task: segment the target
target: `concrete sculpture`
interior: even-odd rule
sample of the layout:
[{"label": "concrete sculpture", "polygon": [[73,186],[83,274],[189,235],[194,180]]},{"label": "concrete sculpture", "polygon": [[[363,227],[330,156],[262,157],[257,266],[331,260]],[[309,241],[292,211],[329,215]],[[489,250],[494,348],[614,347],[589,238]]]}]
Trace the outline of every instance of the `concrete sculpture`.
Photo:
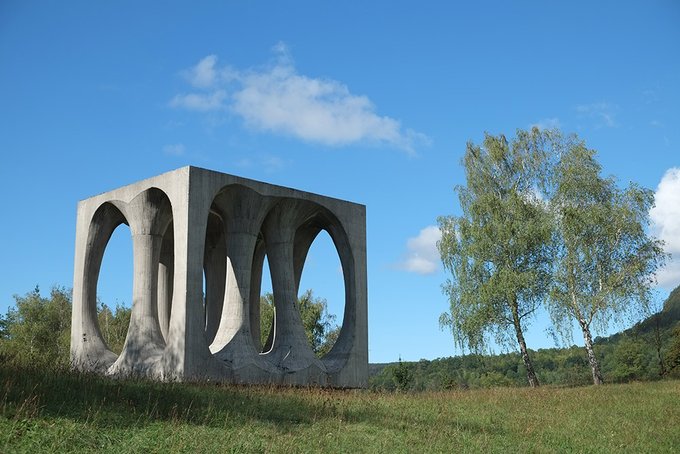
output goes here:
[{"label": "concrete sculpture", "polygon": [[[368,375],[365,206],[194,167],[186,167],[81,201],[78,205],[74,272],[71,356],[75,368],[116,376],[140,375],[162,380],[206,380],[242,383],[271,383],[349,387],[366,387]],[[345,305],[341,330],[335,345],[325,357],[318,359],[308,345],[296,303],[302,271],[309,248],[320,230],[327,230],[339,254],[345,284]],[[118,356],[108,349],[98,325],[96,309],[98,276],[105,248],[115,228],[124,222],[130,227],[133,247],[133,301],[130,324],[122,352]],[[275,305],[275,319],[268,345],[260,346],[259,299],[265,253],[270,267]]]}]

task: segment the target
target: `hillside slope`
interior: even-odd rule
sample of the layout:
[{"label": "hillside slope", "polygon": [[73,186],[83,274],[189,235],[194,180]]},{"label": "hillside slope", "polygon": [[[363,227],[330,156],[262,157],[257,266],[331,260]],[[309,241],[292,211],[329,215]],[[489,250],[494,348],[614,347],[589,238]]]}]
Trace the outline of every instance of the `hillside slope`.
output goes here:
[{"label": "hillside slope", "polygon": [[[434,390],[454,388],[471,388],[497,386],[526,386],[525,370],[520,357],[516,352],[497,355],[467,355],[414,362],[379,364],[370,365],[371,386],[378,389]],[[671,292],[664,304],[662,310],[627,329],[607,337],[600,337],[595,340],[595,348],[606,382],[626,382],[636,380],[653,380],[669,375],[680,375],[678,368],[670,373],[665,359],[673,339],[675,327],[680,327],[680,286]],[[531,355],[541,383],[570,386],[590,384],[592,379],[584,349],[578,346],[532,350]]]}]

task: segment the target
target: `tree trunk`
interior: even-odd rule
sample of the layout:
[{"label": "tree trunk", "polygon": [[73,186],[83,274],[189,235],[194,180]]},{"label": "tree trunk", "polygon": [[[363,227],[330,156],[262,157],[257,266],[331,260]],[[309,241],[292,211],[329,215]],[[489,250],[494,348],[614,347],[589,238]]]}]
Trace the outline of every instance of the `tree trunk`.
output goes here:
[{"label": "tree trunk", "polygon": [[591,368],[593,379],[594,385],[600,385],[604,383],[600,370],[598,362],[594,353],[592,339],[589,327],[585,320],[579,316],[578,321],[583,333],[585,348],[587,353],[589,364]]},{"label": "tree trunk", "polygon": [[530,387],[534,388],[540,385],[539,381],[535,373],[530,357],[529,357],[525,341],[520,323],[520,319],[516,305],[512,306],[513,323],[521,354],[527,373],[527,377]]}]

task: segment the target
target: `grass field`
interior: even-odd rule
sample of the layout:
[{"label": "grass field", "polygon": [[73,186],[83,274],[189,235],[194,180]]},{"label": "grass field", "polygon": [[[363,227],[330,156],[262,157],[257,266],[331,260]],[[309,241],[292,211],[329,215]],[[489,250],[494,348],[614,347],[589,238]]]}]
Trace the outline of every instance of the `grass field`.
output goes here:
[{"label": "grass field", "polygon": [[576,388],[516,388],[413,394],[384,394],[359,390],[345,391],[331,390],[150,383],[142,381],[116,381],[59,371],[43,372],[0,365],[0,452],[286,452],[647,452],[680,452],[680,381],[670,381]]}]

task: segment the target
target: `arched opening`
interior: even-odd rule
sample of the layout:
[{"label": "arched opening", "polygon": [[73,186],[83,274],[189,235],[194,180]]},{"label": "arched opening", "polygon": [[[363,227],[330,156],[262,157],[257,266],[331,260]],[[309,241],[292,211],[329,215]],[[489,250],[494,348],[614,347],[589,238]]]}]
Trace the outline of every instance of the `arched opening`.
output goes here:
[{"label": "arched opening", "polygon": [[129,227],[125,224],[120,224],[115,229],[105,247],[102,260],[97,283],[97,319],[102,337],[109,350],[119,355],[122,350],[129,327],[132,304],[133,256],[133,251],[131,233]]},{"label": "arched opening", "polygon": [[203,286],[204,308],[204,324],[208,345],[214,340],[220,324],[225,296],[227,277],[227,257],[225,227],[223,219],[217,211],[213,210],[209,213],[206,229],[204,256],[204,279]]},{"label": "arched opening", "polygon": [[258,299],[259,304],[258,317],[259,321],[257,333],[253,333],[258,351],[265,353],[270,350],[274,342],[275,330],[274,324],[275,318],[274,298],[273,296],[271,275],[267,256],[265,255],[262,268],[261,288],[260,289]]},{"label": "arched opening", "polygon": [[169,324],[171,313],[174,284],[174,234],[173,223],[171,222],[163,236],[159,261],[158,276],[158,296],[157,300],[158,312],[158,317],[162,335],[167,343],[168,337]]},{"label": "arched opening", "polygon": [[320,230],[314,239],[307,253],[303,267],[298,290],[298,306],[309,345],[318,357],[323,357],[330,351],[339,335],[343,320],[345,301],[345,289],[342,266],[337,250],[329,234],[324,230]]},{"label": "arched opening", "polygon": [[[132,296],[131,280],[132,276],[132,238],[124,215],[115,204],[107,202],[101,205],[93,214],[87,237],[88,247],[85,253],[85,275],[83,280],[82,295],[84,306],[83,316],[86,320],[84,329],[83,339],[105,356],[101,364],[106,366],[115,360],[115,356],[120,353],[129,325]],[[89,326],[95,330],[91,331],[85,327]],[[124,223],[126,227],[119,227]]]}]

